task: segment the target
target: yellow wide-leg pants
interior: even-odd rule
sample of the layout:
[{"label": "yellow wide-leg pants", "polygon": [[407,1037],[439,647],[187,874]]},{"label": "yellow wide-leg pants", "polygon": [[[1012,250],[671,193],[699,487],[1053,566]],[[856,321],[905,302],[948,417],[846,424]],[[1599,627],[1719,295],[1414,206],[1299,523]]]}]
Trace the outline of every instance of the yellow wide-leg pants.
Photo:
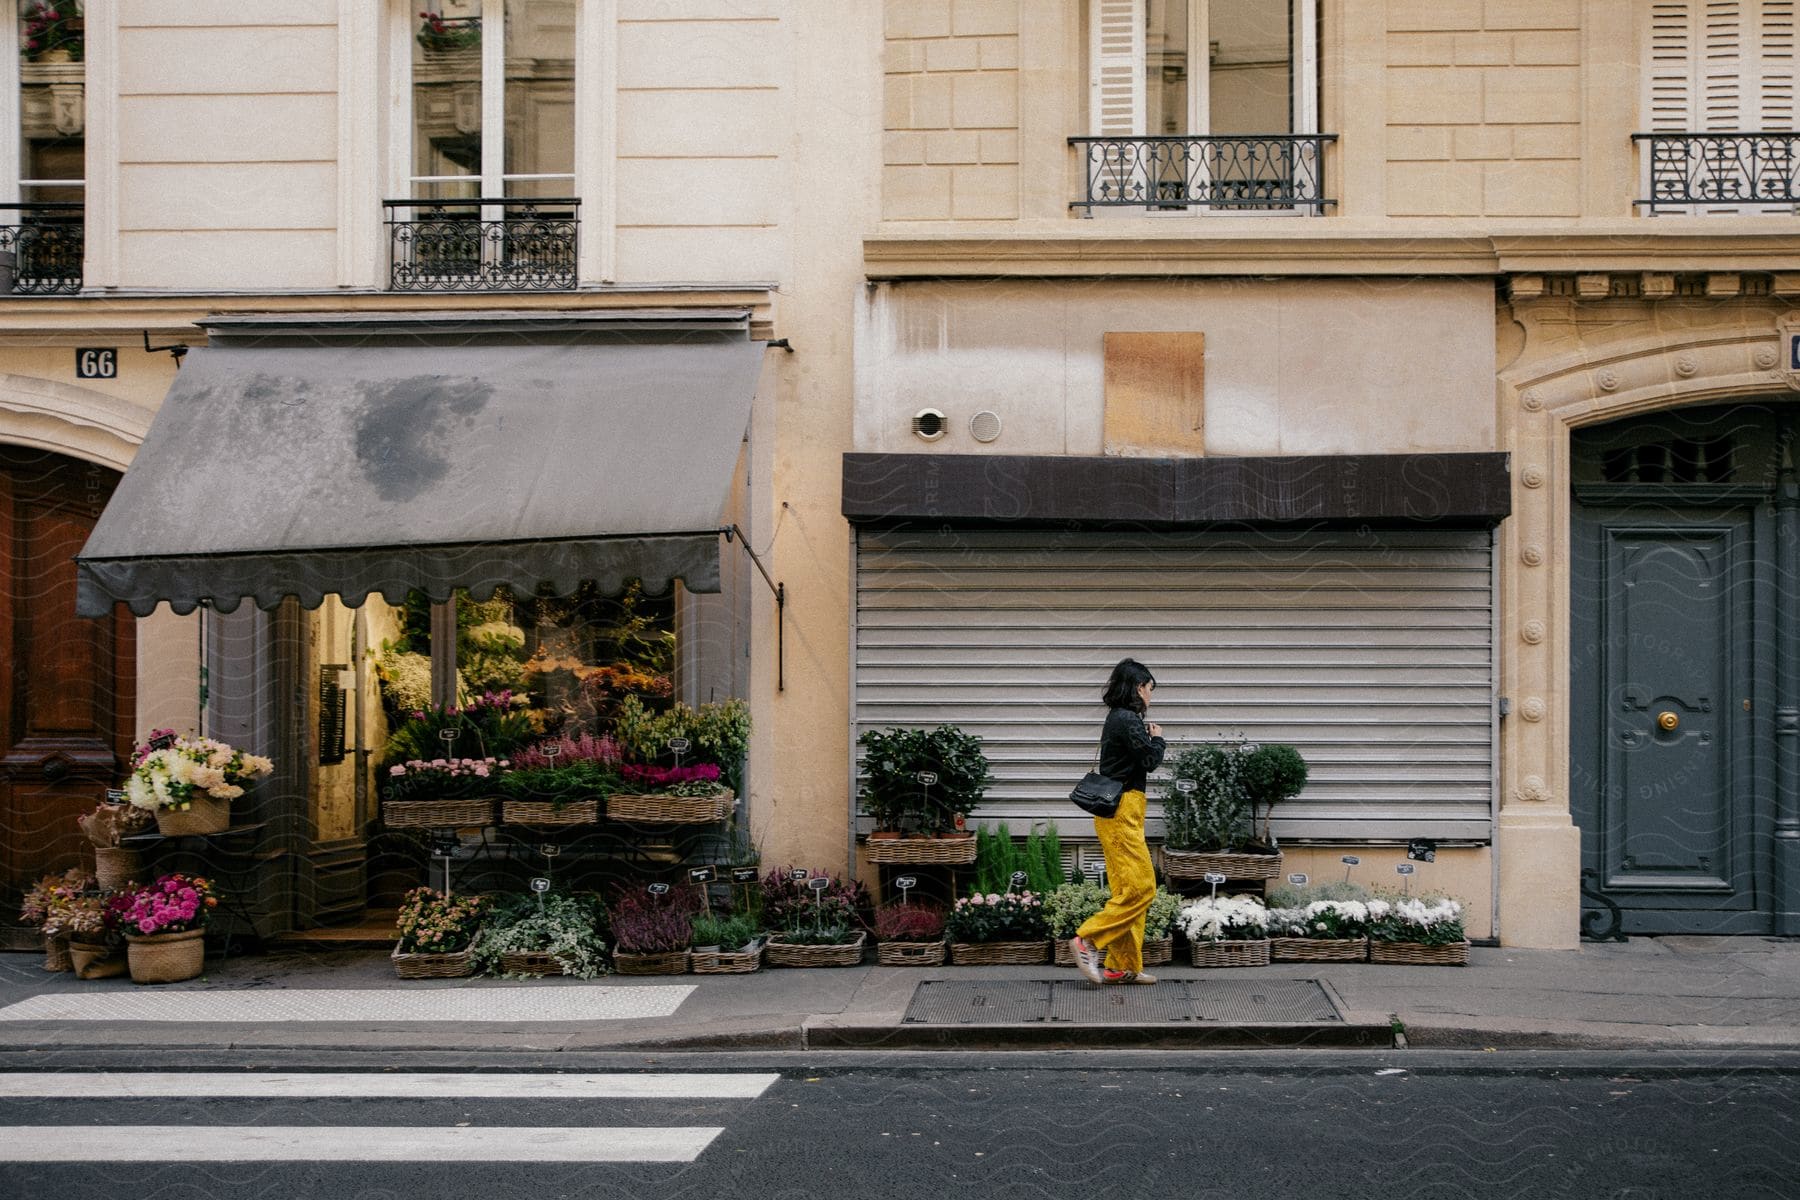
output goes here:
[{"label": "yellow wide-leg pants", "polygon": [[1104,908],[1081,925],[1077,935],[1105,952],[1106,966],[1115,971],[1141,972],[1145,918],[1156,889],[1154,868],[1144,835],[1146,797],[1142,791],[1124,791],[1115,817],[1093,819],[1105,860],[1111,897]]}]

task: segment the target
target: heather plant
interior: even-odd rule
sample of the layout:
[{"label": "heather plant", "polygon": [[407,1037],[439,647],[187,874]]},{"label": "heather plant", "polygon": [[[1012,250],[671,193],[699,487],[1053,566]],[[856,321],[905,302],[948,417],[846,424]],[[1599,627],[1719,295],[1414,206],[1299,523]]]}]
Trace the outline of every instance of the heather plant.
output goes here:
[{"label": "heather plant", "polygon": [[943,939],[946,927],[947,915],[944,909],[936,905],[920,903],[901,903],[882,906],[875,914],[875,934],[882,942],[937,942]]},{"label": "heather plant", "polygon": [[629,793],[704,797],[724,794],[728,789],[721,781],[721,768],[715,764],[704,763],[687,766],[671,767],[626,763],[620,770],[622,786]]},{"label": "heather plant", "polygon": [[661,895],[653,894],[644,886],[620,889],[610,909],[611,926],[615,947],[619,952],[641,954],[674,952],[686,949],[693,943],[696,899],[687,889],[672,889]]},{"label": "heather plant", "polygon": [[[828,907],[856,928],[867,928],[872,905],[868,894],[860,881],[845,882],[824,871],[810,870],[803,879],[795,880],[793,868],[778,868],[767,873],[760,883],[762,920],[765,928],[784,934],[801,928],[810,928],[819,922],[824,909]],[[816,893],[809,885],[811,879],[828,880],[828,887]]]}]

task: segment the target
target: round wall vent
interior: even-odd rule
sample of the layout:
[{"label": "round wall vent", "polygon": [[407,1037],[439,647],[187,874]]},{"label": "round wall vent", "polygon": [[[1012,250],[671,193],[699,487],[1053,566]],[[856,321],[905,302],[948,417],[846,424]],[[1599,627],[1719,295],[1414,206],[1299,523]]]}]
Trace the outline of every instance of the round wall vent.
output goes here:
[{"label": "round wall vent", "polygon": [[970,434],[977,442],[990,443],[999,438],[1002,428],[1002,423],[998,414],[991,410],[982,410],[972,416],[969,423]]},{"label": "round wall vent", "polygon": [[939,410],[927,408],[919,411],[912,419],[912,430],[921,440],[934,441],[942,438],[947,431],[947,421],[945,415]]}]

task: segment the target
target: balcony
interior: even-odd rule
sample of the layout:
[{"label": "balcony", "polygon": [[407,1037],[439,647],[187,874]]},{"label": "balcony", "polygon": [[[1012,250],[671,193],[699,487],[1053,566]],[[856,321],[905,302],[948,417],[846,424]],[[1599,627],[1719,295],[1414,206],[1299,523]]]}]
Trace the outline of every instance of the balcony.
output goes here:
[{"label": "balcony", "polygon": [[0,260],[0,290],[26,295],[78,294],[83,284],[84,228],[84,205],[79,201],[0,204],[0,213],[14,216],[13,223],[0,224],[0,255],[11,256],[11,263]]},{"label": "balcony", "polygon": [[425,292],[544,291],[573,290],[577,285],[578,199],[486,199],[383,201],[390,238],[390,290]]},{"label": "balcony", "polygon": [[1641,178],[1645,181],[1646,197],[1633,203],[1653,215],[1659,212],[1762,211],[1793,213],[1800,202],[1800,132],[1634,133],[1633,140],[1644,146]]},{"label": "balcony", "polygon": [[1165,136],[1123,138],[1103,137],[1071,137],[1068,142],[1082,157],[1086,194],[1069,206],[1090,217],[1096,208],[1135,208],[1154,213],[1202,210],[1237,212],[1311,212],[1314,216],[1336,201],[1324,196],[1323,145],[1336,140],[1336,134],[1215,137]]}]

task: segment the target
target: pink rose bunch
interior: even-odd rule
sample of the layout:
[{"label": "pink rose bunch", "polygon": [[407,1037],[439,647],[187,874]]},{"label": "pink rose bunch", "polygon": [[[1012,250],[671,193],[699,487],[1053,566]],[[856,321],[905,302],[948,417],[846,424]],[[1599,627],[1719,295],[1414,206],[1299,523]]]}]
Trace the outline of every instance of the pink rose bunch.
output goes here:
[{"label": "pink rose bunch", "polygon": [[211,910],[217,905],[217,897],[211,882],[204,877],[173,873],[160,877],[151,884],[132,886],[116,894],[108,901],[107,916],[109,921],[129,935],[144,936],[185,931],[204,927]]}]

